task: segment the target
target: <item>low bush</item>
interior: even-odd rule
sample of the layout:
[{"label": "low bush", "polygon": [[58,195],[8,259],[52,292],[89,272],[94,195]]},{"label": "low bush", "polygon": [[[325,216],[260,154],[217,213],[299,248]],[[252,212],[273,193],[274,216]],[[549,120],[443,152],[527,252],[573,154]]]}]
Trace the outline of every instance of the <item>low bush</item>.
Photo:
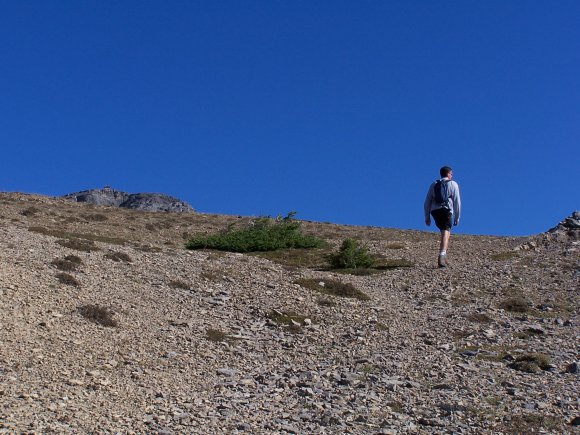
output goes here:
[{"label": "low bush", "polygon": [[369,268],[373,266],[374,260],[369,252],[367,247],[358,243],[358,242],[353,239],[347,239],[343,241],[338,253],[332,256],[330,260],[333,267],[341,269],[346,269]]},{"label": "low bush", "polygon": [[255,220],[247,227],[240,229],[235,229],[231,226],[221,233],[209,235],[199,235],[192,237],[186,245],[187,249],[212,249],[224,251],[245,253],[249,252],[268,251],[291,248],[315,248],[323,246],[324,242],[316,237],[303,234],[301,230],[301,223],[293,219],[294,213],[290,213],[284,218],[278,218],[274,220],[268,217],[262,217]]},{"label": "low bush", "polygon": [[107,308],[96,305],[86,305],[79,307],[79,313],[85,318],[93,322],[101,325],[107,327],[118,327],[118,322],[112,318],[113,312]]}]

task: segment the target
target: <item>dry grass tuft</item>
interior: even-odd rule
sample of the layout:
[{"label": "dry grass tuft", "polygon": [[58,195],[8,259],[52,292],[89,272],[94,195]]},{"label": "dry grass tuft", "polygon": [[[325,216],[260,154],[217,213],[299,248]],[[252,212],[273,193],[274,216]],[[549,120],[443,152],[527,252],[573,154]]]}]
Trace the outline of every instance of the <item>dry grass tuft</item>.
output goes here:
[{"label": "dry grass tuft", "polygon": [[522,414],[520,415],[514,415],[500,428],[504,433],[515,434],[553,433],[567,433],[561,420],[554,416],[546,416],[538,414]]},{"label": "dry grass tuft", "polygon": [[363,292],[357,289],[351,283],[343,283],[339,281],[330,279],[300,279],[295,282],[303,287],[329,295],[359,299],[360,300],[370,300],[370,297]]},{"label": "dry grass tuft", "polygon": [[23,210],[20,214],[27,217],[35,216],[40,210],[37,208],[33,206],[32,206]]},{"label": "dry grass tuft", "polygon": [[498,261],[510,260],[511,259],[518,258],[521,254],[517,251],[507,251],[509,252],[498,253],[491,256],[492,259]]},{"label": "dry grass tuft", "polygon": [[205,338],[209,341],[216,342],[224,342],[229,340],[228,335],[222,331],[217,329],[209,328],[206,332]]},{"label": "dry grass tuft", "polygon": [[530,311],[530,303],[526,299],[521,296],[516,296],[503,300],[499,305],[499,307],[507,311],[519,313],[525,313]]},{"label": "dry grass tuft", "polygon": [[519,371],[530,373],[538,373],[542,370],[548,370],[551,365],[551,358],[547,355],[539,353],[529,353],[517,357],[515,361],[509,365],[509,367]]},{"label": "dry grass tuft", "polygon": [[105,258],[109,259],[116,262],[120,262],[131,263],[132,261],[131,257],[128,254],[120,252],[114,251],[115,252],[110,252],[106,254],[105,253]]},{"label": "dry grass tuft", "polygon": [[322,298],[321,298],[317,300],[317,304],[324,307],[333,307],[337,305],[336,302],[330,299]]},{"label": "dry grass tuft", "polygon": [[69,285],[75,287],[80,287],[80,282],[75,278],[71,275],[63,272],[64,273],[58,273],[56,276],[60,283],[62,284]]},{"label": "dry grass tuft", "polygon": [[482,313],[474,313],[467,316],[466,319],[472,322],[481,323],[492,323],[493,321],[494,320],[487,315]]},{"label": "dry grass tuft", "polygon": [[393,250],[399,249],[403,249],[407,246],[402,242],[393,242],[386,245],[387,250],[388,249],[395,249]]},{"label": "dry grass tuft", "polygon": [[172,280],[167,284],[171,287],[177,289],[189,290],[191,289],[191,285],[181,280]]},{"label": "dry grass tuft", "polygon": [[118,327],[118,322],[112,318],[114,313],[110,310],[104,307],[96,305],[86,305],[79,307],[78,312],[85,318],[93,322],[101,325],[107,327]]},{"label": "dry grass tuft", "polygon": [[82,218],[87,221],[92,222],[103,222],[108,220],[108,217],[103,214],[97,213],[93,214],[85,214],[81,215]]},{"label": "dry grass tuft", "polygon": [[78,268],[82,262],[81,258],[77,256],[73,255],[69,255],[61,259],[55,259],[50,263],[59,270],[66,272],[70,271],[74,271],[78,269]]},{"label": "dry grass tuft", "polygon": [[95,251],[99,249],[93,241],[80,239],[61,239],[56,242],[64,247],[71,249],[76,250],[83,252],[90,252]]}]

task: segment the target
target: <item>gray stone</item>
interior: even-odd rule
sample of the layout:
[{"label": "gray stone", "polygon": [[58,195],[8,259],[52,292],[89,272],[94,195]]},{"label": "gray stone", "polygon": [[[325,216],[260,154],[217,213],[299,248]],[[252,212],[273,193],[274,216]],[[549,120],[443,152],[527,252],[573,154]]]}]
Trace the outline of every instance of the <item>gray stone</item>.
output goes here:
[{"label": "gray stone", "polygon": [[572,364],[567,365],[565,372],[567,373],[576,374],[579,372],[579,366],[577,362],[570,363]]},{"label": "gray stone", "polygon": [[235,370],[227,368],[221,368],[217,370],[217,373],[220,375],[228,377],[232,377],[235,376],[236,372]]},{"label": "gray stone", "polygon": [[103,206],[110,206],[131,209],[146,211],[163,212],[193,212],[192,206],[178,199],[164,194],[156,193],[139,193],[131,194],[113,189],[107,186],[102,189],[93,189],[67,194],[62,197],[78,202],[83,202]]}]

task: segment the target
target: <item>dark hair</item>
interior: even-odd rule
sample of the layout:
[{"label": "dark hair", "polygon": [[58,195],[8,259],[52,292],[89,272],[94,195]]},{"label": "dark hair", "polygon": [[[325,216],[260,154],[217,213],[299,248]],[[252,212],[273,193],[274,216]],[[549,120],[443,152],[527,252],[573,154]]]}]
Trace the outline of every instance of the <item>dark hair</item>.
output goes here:
[{"label": "dark hair", "polygon": [[452,168],[447,166],[443,166],[440,170],[440,176],[443,177],[447,177],[450,172],[452,172]]}]

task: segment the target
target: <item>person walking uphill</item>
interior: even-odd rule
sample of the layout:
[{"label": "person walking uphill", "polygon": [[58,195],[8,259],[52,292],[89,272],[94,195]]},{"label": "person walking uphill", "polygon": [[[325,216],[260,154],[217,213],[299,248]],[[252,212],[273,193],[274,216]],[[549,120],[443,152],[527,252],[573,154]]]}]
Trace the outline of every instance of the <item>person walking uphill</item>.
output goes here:
[{"label": "person walking uphill", "polygon": [[445,166],[440,169],[440,176],[442,177],[431,184],[427,193],[424,204],[425,225],[430,226],[432,215],[436,225],[441,234],[439,254],[438,257],[438,267],[447,267],[447,251],[451,232],[452,222],[456,227],[459,223],[461,203],[458,183],[452,180],[453,172],[450,167]]}]

